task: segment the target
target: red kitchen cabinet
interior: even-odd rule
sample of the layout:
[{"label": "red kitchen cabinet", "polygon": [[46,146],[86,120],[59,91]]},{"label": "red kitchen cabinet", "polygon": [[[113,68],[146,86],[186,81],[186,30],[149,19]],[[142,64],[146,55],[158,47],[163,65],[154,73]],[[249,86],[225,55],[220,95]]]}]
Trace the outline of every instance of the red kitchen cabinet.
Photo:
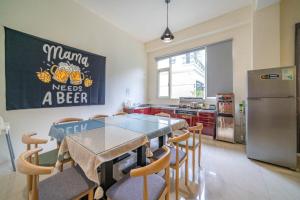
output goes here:
[{"label": "red kitchen cabinet", "polygon": [[194,124],[198,123],[202,123],[203,125],[203,129],[202,134],[215,137],[216,133],[216,115],[215,113],[211,113],[207,112],[208,113],[202,112],[198,114],[198,115],[195,119]]},{"label": "red kitchen cabinet", "polygon": [[148,108],[149,107],[145,108],[137,108],[133,109],[133,113],[148,114],[150,114],[150,107]]},{"label": "red kitchen cabinet", "polygon": [[151,112],[151,108],[149,106],[148,108],[144,108],[144,114],[149,114],[150,116]]},{"label": "red kitchen cabinet", "polygon": [[165,113],[170,114],[171,117],[174,117],[175,115],[175,113],[173,109],[161,109],[161,111],[159,111]]},{"label": "red kitchen cabinet", "polygon": [[151,109],[150,107],[140,108],[137,107],[137,108],[132,109],[124,108],[123,111],[130,114],[130,113],[134,113],[147,114],[151,114]]},{"label": "red kitchen cabinet", "polygon": [[134,109],[124,108],[123,107],[123,112],[130,113],[128,114],[133,113]]},{"label": "red kitchen cabinet", "polygon": [[150,113],[152,115],[154,115],[161,112],[161,109],[159,108],[151,108]]}]

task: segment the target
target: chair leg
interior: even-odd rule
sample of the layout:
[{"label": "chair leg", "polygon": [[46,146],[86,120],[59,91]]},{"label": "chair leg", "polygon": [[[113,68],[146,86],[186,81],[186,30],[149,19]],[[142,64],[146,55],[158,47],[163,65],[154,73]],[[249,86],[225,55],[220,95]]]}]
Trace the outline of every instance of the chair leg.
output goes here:
[{"label": "chair leg", "polygon": [[179,198],[179,166],[177,166],[176,169],[175,186],[176,200],[180,199]]},{"label": "chair leg", "polygon": [[192,165],[193,171],[193,175],[194,177],[195,169],[195,151],[197,150],[193,149],[192,150],[192,156],[193,156],[192,160],[193,158],[192,163],[193,167]]},{"label": "chair leg", "polygon": [[170,198],[170,167],[167,167],[165,170],[166,187],[168,188],[166,188],[167,192],[166,190],[165,200],[169,200]]},{"label": "chair leg", "polygon": [[63,164],[62,162],[59,168],[59,171],[62,172],[63,170]]},{"label": "chair leg", "polygon": [[185,185],[188,186],[188,158],[185,162]]},{"label": "chair leg", "polygon": [[72,158],[71,162],[71,166],[74,167],[75,166],[75,162]]},{"label": "chair leg", "polygon": [[198,165],[200,168],[201,156],[201,143],[199,143],[198,150]]},{"label": "chair leg", "polygon": [[16,171],[15,162],[14,163],[15,158],[12,145],[10,137],[9,132],[5,134],[7,142],[7,145],[9,150],[11,162],[13,169],[13,171]]},{"label": "chair leg", "polygon": [[94,193],[93,189],[91,189],[88,194],[88,200],[93,200],[94,198]]}]

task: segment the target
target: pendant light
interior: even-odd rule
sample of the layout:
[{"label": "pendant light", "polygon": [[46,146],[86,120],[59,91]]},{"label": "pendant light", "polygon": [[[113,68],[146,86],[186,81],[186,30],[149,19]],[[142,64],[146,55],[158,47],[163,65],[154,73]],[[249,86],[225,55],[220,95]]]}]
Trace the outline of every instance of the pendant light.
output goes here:
[{"label": "pendant light", "polygon": [[174,38],[174,36],[170,30],[168,26],[168,9],[170,1],[171,0],[165,0],[165,1],[167,5],[167,27],[162,36],[161,35],[161,40],[166,43],[167,43],[171,42]]}]

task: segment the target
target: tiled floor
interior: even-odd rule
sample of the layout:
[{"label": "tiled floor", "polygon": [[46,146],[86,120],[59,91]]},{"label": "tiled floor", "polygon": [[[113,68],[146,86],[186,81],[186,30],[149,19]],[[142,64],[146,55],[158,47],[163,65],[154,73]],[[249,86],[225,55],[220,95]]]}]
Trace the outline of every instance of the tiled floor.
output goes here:
[{"label": "tiled floor", "polygon": [[[182,190],[186,192],[181,192],[181,200],[186,199],[213,200],[300,200],[300,174],[293,171],[263,163],[258,162],[247,159],[244,146],[240,145],[208,140],[204,140],[201,166],[200,170],[197,166],[194,178],[190,167],[189,176],[190,183],[189,188],[185,188],[182,180],[181,182]],[[17,200],[25,199],[25,177],[17,173],[9,172],[10,165],[0,165],[0,200]],[[174,181],[171,181],[172,189],[171,199],[175,199],[174,192]],[[184,174],[184,166],[182,166],[182,177]]]}]

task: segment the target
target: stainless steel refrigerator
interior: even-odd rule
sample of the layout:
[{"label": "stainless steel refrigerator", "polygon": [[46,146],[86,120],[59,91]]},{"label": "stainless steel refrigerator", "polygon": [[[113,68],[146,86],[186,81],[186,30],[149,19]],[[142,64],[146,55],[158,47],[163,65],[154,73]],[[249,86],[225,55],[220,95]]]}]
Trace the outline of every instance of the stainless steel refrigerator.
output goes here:
[{"label": "stainless steel refrigerator", "polygon": [[248,71],[248,79],[247,116],[246,129],[247,127],[246,140],[246,149],[248,158],[254,159],[294,169],[297,167],[297,128],[296,105],[296,67],[282,67],[280,68],[276,68],[257,70]]}]

